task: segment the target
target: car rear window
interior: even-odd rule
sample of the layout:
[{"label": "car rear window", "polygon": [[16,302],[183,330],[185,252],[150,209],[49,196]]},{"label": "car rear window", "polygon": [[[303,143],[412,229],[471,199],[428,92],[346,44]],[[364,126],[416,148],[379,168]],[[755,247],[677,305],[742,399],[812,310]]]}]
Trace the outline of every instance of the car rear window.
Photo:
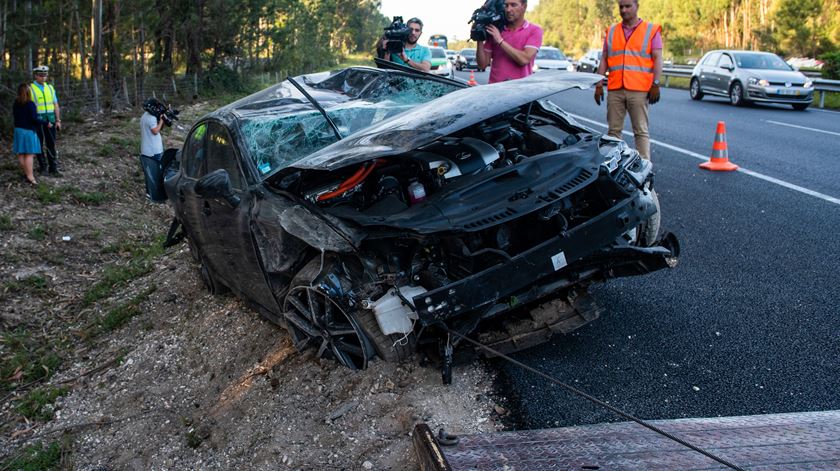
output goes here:
[{"label": "car rear window", "polygon": [[446,58],[446,54],[444,50],[439,48],[430,48],[431,50],[431,57],[434,58]]}]

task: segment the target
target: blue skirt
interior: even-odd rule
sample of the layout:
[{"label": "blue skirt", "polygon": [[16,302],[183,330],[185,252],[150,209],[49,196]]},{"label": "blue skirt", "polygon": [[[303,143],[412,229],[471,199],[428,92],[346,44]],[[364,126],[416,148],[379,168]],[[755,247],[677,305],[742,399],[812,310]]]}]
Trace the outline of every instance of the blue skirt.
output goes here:
[{"label": "blue skirt", "polygon": [[41,146],[37,135],[35,131],[19,128],[14,128],[13,152],[16,154],[41,154]]}]

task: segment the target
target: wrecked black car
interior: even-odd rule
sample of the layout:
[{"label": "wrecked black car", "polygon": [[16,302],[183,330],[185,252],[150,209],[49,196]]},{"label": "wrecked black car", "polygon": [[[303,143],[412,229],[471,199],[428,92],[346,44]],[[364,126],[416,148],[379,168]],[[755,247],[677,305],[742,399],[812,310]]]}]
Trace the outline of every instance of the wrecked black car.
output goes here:
[{"label": "wrecked black car", "polygon": [[274,322],[286,328],[299,350],[308,347],[351,368],[364,368],[376,356],[393,362],[406,358],[422,344],[432,344],[449,356],[455,340],[446,329],[465,334],[478,331],[483,342],[501,351],[514,351],[543,341],[556,332],[568,332],[597,317],[600,310],[587,293],[587,285],[607,278],[642,274],[676,265],[679,244],[672,234],[659,234],[658,203],[652,185],[652,164],[622,142],[579,125],[546,97],[574,87],[588,88],[602,77],[590,74],[541,74],[526,79],[476,87],[411,71],[354,67],[335,72],[294,77],[207,115],[194,125],[182,149],[173,156],[163,183],[175,213],[170,242],[180,224],[208,288],[215,294],[230,290]]}]

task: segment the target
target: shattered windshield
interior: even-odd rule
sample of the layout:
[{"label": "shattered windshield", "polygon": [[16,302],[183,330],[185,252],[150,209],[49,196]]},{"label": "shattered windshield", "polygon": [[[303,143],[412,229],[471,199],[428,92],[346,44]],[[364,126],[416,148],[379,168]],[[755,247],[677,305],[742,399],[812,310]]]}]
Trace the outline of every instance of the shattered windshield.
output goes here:
[{"label": "shattered windshield", "polygon": [[[315,88],[331,90],[350,96],[350,100],[325,106],[327,114],[335,123],[343,138],[410,109],[458,89],[455,85],[408,76],[379,74],[372,80],[359,82],[357,77],[344,77],[356,79],[354,83],[344,79],[340,85],[336,83],[339,79],[332,77],[319,84],[310,84]],[[249,113],[239,121],[243,141],[261,176],[267,176],[337,141],[336,136],[323,116],[314,108],[290,110],[282,107],[262,110],[258,113]]]}]

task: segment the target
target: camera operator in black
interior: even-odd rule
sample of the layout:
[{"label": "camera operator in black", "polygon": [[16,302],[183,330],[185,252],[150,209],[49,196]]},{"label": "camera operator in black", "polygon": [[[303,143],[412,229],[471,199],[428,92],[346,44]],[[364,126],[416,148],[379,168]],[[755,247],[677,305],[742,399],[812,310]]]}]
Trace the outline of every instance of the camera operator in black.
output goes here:
[{"label": "camera operator in black", "polygon": [[486,26],[487,41],[477,41],[477,61],[479,70],[491,66],[489,83],[492,83],[526,77],[532,73],[535,57],[542,44],[543,31],[540,27],[525,20],[525,12],[527,8],[527,0],[504,0],[504,12],[507,25],[500,31],[498,27],[492,24]]},{"label": "camera operator in black", "polygon": [[377,48],[377,54],[379,58],[386,59],[399,64],[408,66],[421,71],[428,72],[431,70],[431,52],[428,47],[417,43],[422,33],[423,25],[422,21],[417,18],[411,18],[406,24],[409,29],[409,34],[403,46],[403,50],[399,53],[389,52],[387,46],[387,39],[384,35],[381,39]]}]

